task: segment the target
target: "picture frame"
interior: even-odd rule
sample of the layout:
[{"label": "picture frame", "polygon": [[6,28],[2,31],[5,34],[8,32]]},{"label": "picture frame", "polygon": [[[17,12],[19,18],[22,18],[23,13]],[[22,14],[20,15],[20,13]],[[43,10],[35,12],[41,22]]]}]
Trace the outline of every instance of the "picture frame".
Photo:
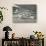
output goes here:
[{"label": "picture frame", "polygon": [[36,23],[37,21],[37,5],[35,4],[15,4],[17,5],[13,6],[13,23]]}]

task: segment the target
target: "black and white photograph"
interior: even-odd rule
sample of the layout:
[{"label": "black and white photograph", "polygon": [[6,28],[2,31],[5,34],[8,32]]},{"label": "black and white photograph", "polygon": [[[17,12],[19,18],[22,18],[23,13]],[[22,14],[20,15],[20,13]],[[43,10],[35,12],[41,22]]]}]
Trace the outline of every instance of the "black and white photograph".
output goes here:
[{"label": "black and white photograph", "polygon": [[13,12],[13,23],[36,23],[37,21],[37,5],[33,4],[16,4],[16,5],[12,7],[13,11],[12,14]]}]

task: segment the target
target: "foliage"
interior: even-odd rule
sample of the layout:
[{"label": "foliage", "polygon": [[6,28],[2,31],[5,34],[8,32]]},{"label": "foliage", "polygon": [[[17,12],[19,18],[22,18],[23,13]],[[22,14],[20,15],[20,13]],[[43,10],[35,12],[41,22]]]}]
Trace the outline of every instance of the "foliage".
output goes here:
[{"label": "foliage", "polygon": [[44,35],[43,36],[42,32],[35,31],[37,32],[33,31],[35,36],[36,34],[38,39],[42,39]]},{"label": "foliage", "polygon": [[[3,16],[2,11],[0,11],[0,24],[3,20]],[[1,10],[4,9],[4,10],[7,9],[8,11],[8,9],[4,7],[0,7]]]}]

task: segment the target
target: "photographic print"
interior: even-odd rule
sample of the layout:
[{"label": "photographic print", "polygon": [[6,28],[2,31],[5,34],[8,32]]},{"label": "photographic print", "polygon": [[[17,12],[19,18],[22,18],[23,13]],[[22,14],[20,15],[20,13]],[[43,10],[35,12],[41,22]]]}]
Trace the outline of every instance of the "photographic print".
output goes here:
[{"label": "photographic print", "polygon": [[36,23],[37,21],[37,6],[34,4],[35,5],[31,4],[15,4],[17,5],[13,6],[13,23]]}]

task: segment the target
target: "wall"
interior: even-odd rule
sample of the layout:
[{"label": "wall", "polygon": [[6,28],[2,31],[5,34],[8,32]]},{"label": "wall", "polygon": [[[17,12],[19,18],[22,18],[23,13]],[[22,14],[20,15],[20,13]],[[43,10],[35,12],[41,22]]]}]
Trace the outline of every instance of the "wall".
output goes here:
[{"label": "wall", "polygon": [[[4,32],[2,31],[4,26],[5,26],[9,25],[12,29],[13,31],[9,33],[11,34],[10,35],[14,32],[16,33],[16,37],[23,37],[21,36],[25,37],[29,37],[32,33],[33,35],[33,30],[36,31],[40,31],[44,33],[45,37],[46,37],[46,7],[45,3],[46,5],[46,0],[0,0],[0,6],[2,6],[3,8],[3,6],[8,8],[8,12],[7,10],[1,10],[3,11],[3,15],[4,19],[2,23],[0,23],[0,45],[1,46],[1,42],[2,40],[1,39],[4,38]],[[12,20],[12,15],[13,17],[12,12],[12,8],[14,4],[36,4],[37,6],[37,23],[13,23]],[[45,46],[46,44],[46,39],[45,40]]]}]

